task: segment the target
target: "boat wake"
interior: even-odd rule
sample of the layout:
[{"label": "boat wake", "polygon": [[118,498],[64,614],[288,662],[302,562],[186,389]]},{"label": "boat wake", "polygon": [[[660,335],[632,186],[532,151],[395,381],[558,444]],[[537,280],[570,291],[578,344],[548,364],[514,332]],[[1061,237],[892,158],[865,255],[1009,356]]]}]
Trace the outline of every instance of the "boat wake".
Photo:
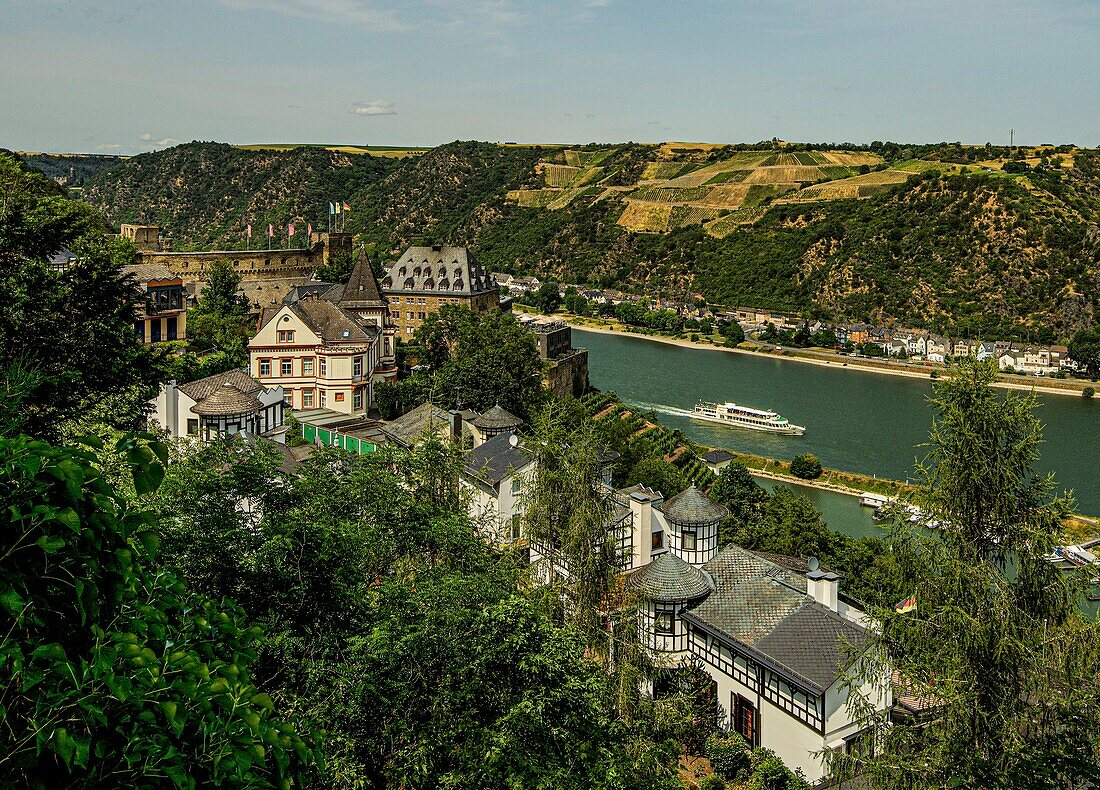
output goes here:
[{"label": "boat wake", "polygon": [[651,411],[672,416],[693,417],[693,411],[663,404],[658,404],[643,402],[628,402],[628,405],[643,411]]}]

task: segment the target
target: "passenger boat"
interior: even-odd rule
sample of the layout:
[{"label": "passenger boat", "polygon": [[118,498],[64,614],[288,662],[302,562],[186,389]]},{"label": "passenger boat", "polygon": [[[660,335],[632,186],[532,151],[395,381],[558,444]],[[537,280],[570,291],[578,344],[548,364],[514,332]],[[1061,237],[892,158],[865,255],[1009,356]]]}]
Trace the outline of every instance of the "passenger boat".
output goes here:
[{"label": "passenger boat", "polygon": [[725,425],[759,431],[791,435],[801,435],[806,431],[803,426],[794,425],[773,411],[754,409],[727,402],[720,404],[701,400],[696,403],[691,417]]}]

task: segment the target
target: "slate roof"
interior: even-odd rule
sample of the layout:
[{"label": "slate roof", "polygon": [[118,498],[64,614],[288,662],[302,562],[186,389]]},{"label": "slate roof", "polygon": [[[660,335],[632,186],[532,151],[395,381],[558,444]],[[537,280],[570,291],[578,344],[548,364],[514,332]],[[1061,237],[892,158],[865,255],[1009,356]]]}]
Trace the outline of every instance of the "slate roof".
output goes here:
[{"label": "slate roof", "polygon": [[425,403],[413,409],[404,415],[384,425],[385,432],[399,443],[407,447],[412,447],[425,432],[430,432],[441,427],[450,427],[452,418],[450,413],[431,403]]},{"label": "slate roof", "polygon": [[293,304],[299,302],[308,297],[312,296],[332,302],[338,301],[343,293],[343,286],[338,284],[319,281],[310,281],[303,284],[294,286],[283,298],[283,304]]},{"label": "slate roof", "polygon": [[410,248],[388,270],[380,286],[385,292],[439,293],[443,294],[468,296],[495,290],[497,286],[491,275],[465,247],[451,246],[419,246]]},{"label": "slate roof", "polygon": [[470,422],[473,426],[483,430],[505,430],[517,428],[522,424],[522,420],[497,404]]},{"label": "slate roof", "polygon": [[343,304],[354,307],[383,306],[385,302],[382,296],[371,266],[364,255],[360,255],[352,271],[348,281],[341,292],[340,300]]},{"label": "slate roof", "polygon": [[123,275],[132,275],[137,283],[142,284],[155,280],[169,280],[180,279],[177,275],[173,274],[166,266],[156,263],[142,263],[123,266],[121,268]]},{"label": "slate roof", "polygon": [[807,595],[805,576],[736,546],[729,546],[702,567],[716,585],[714,592],[682,614],[685,619],[758,657],[766,665],[819,693],[831,686],[848,664],[848,646],[862,644],[868,636],[865,629],[834,612]]},{"label": "slate roof", "polygon": [[671,552],[665,552],[644,566],[631,573],[627,583],[628,587],[648,599],[661,602],[690,601],[709,594],[712,590],[711,582],[704,573]]},{"label": "slate roof", "polygon": [[204,400],[209,397],[225,383],[229,383],[241,392],[255,396],[266,388],[242,370],[238,369],[228,371],[200,379],[179,386],[178,389],[197,402]]},{"label": "slate roof", "polygon": [[307,327],[326,343],[341,343],[360,344],[372,342],[379,333],[378,327],[372,324],[365,324],[333,303],[310,295],[300,301],[274,308],[265,308],[261,313],[259,327],[261,328],[273,319],[283,307],[289,309],[305,323]]},{"label": "slate roof", "polygon": [[728,460],[732,460],[735,456],[731,453],[725,450],[719,449],[714,449],[701,456],[702,460],[709,464],[717,464]]},{"label": "slate roof", "polygon": [[712,524],[719,521],[729,515],[729,511],[723,506],[710,499],[700,490],[696,486],[692,486],[655,507],[670,520],[677,524],[686,526]]},{"label": "slate roof", "polygon": [[519,444],[512,445],[514,434],[508,433],[500,433],[467,453],[465,459],[465,472],[495,486],[511,472],[520,470],[531,463],[531,459],[527,451]]},{"label": "slate roof", "polygon": [[226,381],[207,397],[195,403],[191,408],[192,412],[201,416],[229,416],[257,412],[262,406],[261,402],[253,395],[243,392],[235,387],[232,383]]}]

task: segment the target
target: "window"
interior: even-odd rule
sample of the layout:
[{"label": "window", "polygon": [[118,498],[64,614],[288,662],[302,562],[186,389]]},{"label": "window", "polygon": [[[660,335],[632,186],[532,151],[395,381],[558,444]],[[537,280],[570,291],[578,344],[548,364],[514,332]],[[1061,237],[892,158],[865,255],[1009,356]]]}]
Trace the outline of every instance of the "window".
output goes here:
[{"label": "window", "polygon": [[306,358],[302,360],[302,375],[313,375],[314,371],[314,362],[313,358]]},{"label": "window", "polygon": [[294,342],[295,334],[295,330],[277,330],[277,343],[290,343]]},{"label": "window", "polygon": [[511,478],[511,482],[510,489],[512,495],[516,495],[520,493],[521,487],[521,480],[518,476]]},{"label": "window", "polygon": [[733,730],[742,735],[750,747],[758,746],[757,735],[757,713],[755,708],[749,700],[734,693],[731,708],[734,714],[732,720]]},{"label": "window", "polygon": [[292,376],[292,359],[282,359],[280,365],[280,370],[281,376]]},{"label": "window", "polygon": [[353,359],[353,376],[361,376],[363,372],[363,356],[358,356]]},{"label": "window", "polygon": [[360,389],[354,392],[353,397],[353,407],[355,410],[359,410],[363,408],[363,391]]},{"label": "window", "polygon": [[406,315],[407,320],[411,320],[414,318],[414,314],[412,311],[408,311]]},{"label": "window", "polygon": [[408,335],[412,335],[414,331],[412,326],[406,326],[405,329],[405,333]]},{"label": "window", "polygon": [[425,298],[419,298],[418,300],[418,304],[421,305],[425,305]]},{"label": "window", "polygon": [[323,378],[327,377],[327,357],[319,357],[319,375]]},{"label": "window", "polygon": [[326,399],[327,401],[326,395],[327,395],[326,391],[322,389],[323,390],[319,390],[319,406],[323,408],[326,407]]},{"label": "window", "polygon": [[166,334],[168,340],[177,340],[177,317],[171,316],[166,319]]},{"label": "window", "polygon": [[271,361],[267,359],[261,359],[259,362],[259,377],[269,377],[271,374]]},{"label": "window", "polygon": [[144,342],[145,338],[145,321],[136,321],[134,325],[135,331],[140,342]]},{"label": "window", "polygon": [[672,611],[657,611],[655,621],[655,633],[663,635],[674,635],[674,617]]},{"label": "window", "polygon": [[384,355],[388,357],[391,353],[391,344],[390,339],[388,336],[384,338]]},{"label": "window", "polygon": [[186,431],[187,435],[196,435],[198,432],[198,419],[190,418],[186,420]]},{"label": "window", "polygon": [[683,530],[682,545],[683,550],[688,551],[695,551],[697,546],[697,538],[695,530],[687,530]]},{"label": "window", "polygon": [[651,549],[655,551],[664,548],[664,531],[653,532],[651,536]]},{"label": "window", "polygon": [[157,318],[150,321],[150,341],[155,343],[160,341],[162,336],[161,333],[161,319]]},{"label": "window", "polygon": [[418,319],[423,320],[425,319],[426,314],[423,310],[417,313],[417,315]]},{"label": "window", "polygon": [[313,390],[307,390],[302,390],[302,404],[303,408],[312,408],[313,406],[314,395]]}]

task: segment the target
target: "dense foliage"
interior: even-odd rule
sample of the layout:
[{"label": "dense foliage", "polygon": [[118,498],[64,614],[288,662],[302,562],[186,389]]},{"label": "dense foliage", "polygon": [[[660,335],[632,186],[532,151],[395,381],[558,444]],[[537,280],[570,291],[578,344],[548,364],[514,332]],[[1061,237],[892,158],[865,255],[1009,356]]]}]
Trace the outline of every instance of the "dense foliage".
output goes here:
[{"label": "dense foliage", "polygon": [[[10,432],[22,431],[39,437],[57,437],[67,420],[94,412],[121,427],[137,427],[156,379],[152,354],[134,338],[134,285],[123,278],[118,267],[132,261],[132,246],[106,240],[101,219],[85,204],[68,199],[55,184],[7,154],[0,154],[0,305],[0,424]],[[67,248],[77,261],[62,269],[51,268],[49,258]]]},{"label": "dense foliage", "polygon": [[1040,476],[1034,469],[1043,435],[1033,397],[1003,396],[989,388],[996,374],[993,365],[964,361],[937,387],[933,402],[938,411],[931,433],[931,451],[921,469],[923,482],[917,502],[943,526],[942,539],[904,521],[896,525],[889,544],[916,601],[915,611],[901,611],[887,604],[870,610],[883,625],[868,656],[853,676],[879,685],[896,673],[909,697],[923,702],[929,711],[908,722],[892,726],[860,705],[856,709],[874,727],[877,748],[839,760],[841,769],[857,768],[874,787],[950,786],[964,788],[1019,787],[1079,787],[1096,780],[1100,700],[1100,631],[1094,619],[1083,618],[1076,604],[1090,572],[1066,573],[1046,560],[1044,554],[1060,542],[1061,522],[1073,505],[1068,495],[1058,495],[1052,478]]},{"label": "dense foliage", "polygon": [[384,416],[394,417],[430,400],[444,408],[468,408],[484,411],[498,404],[525,420],[536,412],[548,396],[542,388],[542,362],[538,354],[533,334],[521,326],[512,314],[498,311],[473,312],[463,306],[445,305],[437,312],[430,314],[416,333],[404,356],[417,358],[418,367],[410,377],[377,385],[376,394],[379,409]]},{"label": "dense foliage", "polygon": [[227,260],[219,259],[211,264],[206,274],[206,282],[198,302],[188,314],[188,333],[194,344],[201,348],[213,349],[225,355],[234,367],[245,367],[248,359],[247,345],[255,329],[254,323],[248,319],[249,307],[247,298],[238,292],[241,278]]},{"label": "dense foliage", "polygon": [[[4,688],[0,736],[0,785],[33,787],[168,786],[287,787],[314,763],[314,754],[298,727],[276,712],[271,699],[252,684],[258,634],[235,605],[193,593],[171,572],[156,565],[157,521],[147,510],[131,506],[100,473],[90,452],[55,447],[23,437],[0,439],[0,497],[5,502],[3,551],[0,556],[0,687]],[[150,494],[163,474],[163,447],[124,437],[115,449],[126,457],[137,493]]]}]

